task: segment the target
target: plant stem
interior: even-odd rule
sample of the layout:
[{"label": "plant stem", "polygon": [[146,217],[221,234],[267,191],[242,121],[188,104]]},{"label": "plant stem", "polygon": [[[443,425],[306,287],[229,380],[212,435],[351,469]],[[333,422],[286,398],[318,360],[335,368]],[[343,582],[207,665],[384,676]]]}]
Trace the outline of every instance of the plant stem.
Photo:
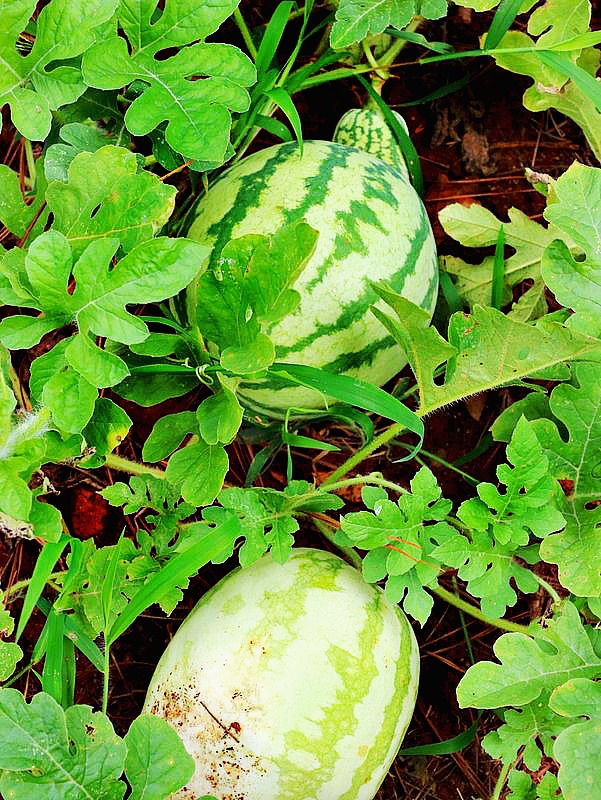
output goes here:
[{"label": "plant stem", "polygon": [[33,153],[32,145],[30,140],[24,139],[24,146],[29,175],[31,183],[30,187],[32,192],[35,188],[36,180],[36,165]]},{"label": "plant stem", "polygon": [[557,591],[544,579],[540,576],[533,572],[532,573],[533,577],[542,588],[546,590],[548,594],[552,597],[554,603],[561,603],[561,598]]},{"label": "plant stem", "polygon": [[397,484],[387,480],[379,475],[375,474],[371,474],[366,476],[358,476],[333,483],[328,483],[327,490],[331,492],[354,485],[372,485],[381,486],[387,488],[400,494],[408,494],[407,490],[403,487]]},{"label": "plant stem", "polygon": [[396,423],[376,437],[368,444],[356,452],[322,482],[320,486],[324,489],[337,482],[355,467],[382,446],[389,442],[405,430],[405,426],[400,423]]},{"label": "plant stem", "polygon": [[[470,638],[465,619],[465,614],[462,608],[458,608],[458,614],[470,660],[472,666],[475,662],[475,658]],[[458,596],[457,578],[453,575],[452,580],[455,596]]]},{"label": "plant stem", "polygon": [[110,647],[105,638],[104,655],[103,685],[102,706],[102,711],[105,715],[107,713],[109,690],[110,653]]},{"label": "plant stem", "polygon": [[362,565],[362,560],[358,553],[352,548],[343,546],[335,541],[335,534],[327,524],[320,520],[313,518],[313,522],[323,536],[329,541],[341,552],[348,562],[358,570],[361,571]]},{"label": "plant stem", "polygon": [[381,89],[388,77],[388,75],[385,70],[379,68],[379,64],[371,50],[370,46],[364,39],[361,44],[364,54],[369,65],[373,67],[376,76],[372,82],[378,94],[381,94]]},{"label": "plant stem", "polygon": [[446,590],[442,586],[438,586],[431,589],[433,593],[450,604],[484,623],[509,632],[517,632],[525,634],[532,637],[533,633],[531,627],[499,618],[490,618],[484,615],[478,608],[463,600],[455,594]]},{"label": "plant stem", "polygon": [[235,21],[240,31],[249,53],[254,61],[256,61],[257,51],[250,32],[242,15],[238,7],[235,9],[233,16]]},{"label": "plant stem", "polygon": [[[420,456],[424,456],[428,459],[437,463],[439,463],[458,474],[468,482],[476,486],[479,482],[476,478],[463,471],[450,462],[428,451],[422,449],[418,452]],[[398,442],[394,444],[407,450],[413,450],[412,446],[408,445],[403,442]],[[423,464],[423,461],[416,455],[416,460]]]},{"label": "plant stem", "polygon": [[152,467],[147,465],[132,461],[112,453],[106,456],[105,464],[110,468],[133,475],[150,475],[160,479],[165,479],[165,471],[159,468]]},{"label": "plant stem", "polygon": [[[7,600],[14,595],[18,594],[29,586],[32,579],[28,578],[14,583],[14,584],[3,593],[6,600]],[[60,577],[65,574],[65,571],[59,571],[51,574],[48,578],[48,582]]]},{"label": "plant stem", "polygon": [[504,764],[502,768],[492,794],[491,796],[491,800],[500,800],[503,789],[509,773],[513,765],[513,761],[508,763]]}]

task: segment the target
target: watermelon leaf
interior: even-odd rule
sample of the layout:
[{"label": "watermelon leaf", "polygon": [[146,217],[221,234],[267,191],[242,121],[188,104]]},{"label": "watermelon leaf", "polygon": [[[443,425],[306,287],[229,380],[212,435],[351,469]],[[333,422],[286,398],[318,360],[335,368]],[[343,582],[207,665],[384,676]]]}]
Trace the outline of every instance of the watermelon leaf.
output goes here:
[{"label": "watermelon leaf", "polygon": [[[17,643],[7,642],[0,638],[0,681],[5,682],[13,673],[17,663],[23,656],[23,652]],[[4,608],[4,594],[0,588],[0,635],[3,637],[10,636],[14,629],[14,621],[9,612]]]},{"label": "watermelon leaf", "polygon": [[[195,301],[197,325],[204,338],[230,354],[229,359],[235,359],[235,367],[243,367],[243,354],[236,349],[255,342],[265,327],[278,321],[294,310],[299,303],[299,295],[292,287],[315,248],[317,237],[316,231],[303,222],[293,226],[285,227],[274,236],[247,235],[229,242],[223,249],[216,268],[207,270],[197,281]],[[253,363],[250,371],[255,372],[257,363],[264,363],[268,354],[265,343],[248,351]],[[231,369],[234,365],[229,365],[227,354],[224,360]]]},{"label": "watermelon leaf", "polygon": [[[283,492],[271,489],[230,487],[223,490],[217,498],[222,508],[235,515],[240,521],[245,542],[239,553],[241,566],[248,566],[270,550],[273,559],[279,563],[283,563],[287,560],[294,542],[293,534],[300,528],[295,516],[313,512],[323,513],[328,510],[340,508],[344,503],[339,497],[313,487],[305,481],[291,481]],[[204,513],[210,516],[215,509],[206,509]]]},{"label": "watermelon leaf", "polygon": [[439,19],[447,13],[447,0],[367,0],[340,0],[336,13],[336,19],[331,32],[331,44],[334,49],[342,49],[369,36],[383,32],[389,26],[399,29],[404,28],[414,16],[422,16],[429,19]]},{"label": "watermelon leaf", "polygon": [[78,99],[86,89],[76,57],[92,46],[117,7],[117,0],[54,0],[41,9],[34,26],[33,44],[24,55],[21,51],[26,41],[22,36],[36,10],[36,0],[13,0],[2,5],[2,28],[0,35],[0,107],[6,103],[10,106],[13,124],[26,139],[43,140],[49,133],[52,120],[51,112]]},{"label": "watermelon leaf", "polygon": [[[502,224],[505,232],[505,243],[515,251],[505,260],[503,274],[503,287],[502,306],[511,301],[511,288],[530,278],[542,294],[541,262],[545,248],[560,234],[554,225],[546,228],[530,219],[526,214],[515,208],[508,210],[509,222],[501,222],[492,212],[476,203],[470,206],[454,203],[443,208],[439,214],[439,220],[446,233],[466,247],[488,247],[496,244],[499,229]],[[480,264],[472,264],[453,256],[442,256],[441,261],[443,269],[455,277],[458,290],[462,298],[471,306],[475,304],[488,305],[491,299],[494,256],[487,256]],[[533,312],[540,316],[546,313],[547,305],[545,301],[533,307]],[[526,322],[529,318],[521,316],[520,320]]]},{"label": "watermelon leaf", "polygon": [[601,337],[601,226],[598,210],[601,206],[601,169],[588,167],[576,162],[557,180],[553,182],[549,203],[545,211],[545,216],[561,233],[564,240],[573,241],[585,255],[576,260],[563,241],[555,241],[545,251],[542,262],[542,274],[545,282],[553,292],[558,301],[576,312],[568,321],[568,326],[583,333]]},{"label": "watermelon leaf", "polygon": [[[420,406],[417,414],[423,416],[450,403],[497,386],[515,381],[566,361],[599,356],[601,347],[598,341],[566,328],[554,322],[542,321],[535,327],[513,320],[495,309],[476,306],[471,314],[455,313],[449,321],[449,342],[445,341],[429,323],[429,314],[380,283],[374,290],[395,310],[395,318],[373,307],[373,312],[403,347],[418,383]],[[445,365],[444,383],[435,383],[434,376],[441,366]]]},{"label": "watermelon leaf", "polygon": [[555,758],[559,764],[558,781],[549,781],[549,793],[540,793],[540,797],[555,797],[557,782],[565,797],[586,800],[596,800],[596,782],[599,778],[599,684],[595,682],[601,677],[601,659],[593,644],[593,626],[584,624],[574,604],[568,600],[546,624],[533,631],[536,639],[521,633],[508,633],[501,636],[494,645],[495,655],[500,662],[482,661],[470,667],[458,685],[457,694],[460,707],[504,708],[504,723],[498,730],[485,735],[482,746],[491,755],[511,765],[522,746],[524,761],[529,770],[536,771],[541,763],[541,746],[545,755]]},{"label": "watermelon leaf", "polygon": [[[82,64],[84,79],[88,85],[102,89],[119,89],[139,80],[147,87],[132,102],[124,116],[128,131],[137,136],[149,134],[166,120],[165,140],[170,147],[187,159],[202,160],[218,167],[225,160],[230,143],[231,112],[245,112],[249,105],[249,96],[246,88],[256,81],[256,72],[253,63],[236,46],[206,41],[233,12],[238,3],[228,0],[199,7],[196,0],[167,0],[161,14],[156,18],[157,2],[145,3],[140,9],[127,0],[121,0],[117,13],[118,24],[124,35],[120,37],[116,31],[85,53]],[[156,58],[160,54],[173,48],[178,51],[166,58]]]},{"label": "watermelon leaf", "polygon": [[[541,546],[541,555],[544,560],[558,565],[562,584],[575,594],[582,596],[599,596],[601,592],[601,565],[598,558],[590,558],[590,553],[598,553],[601,548],[601,507],[595,503],[600,498],[598,468],[601,437],[601,364],[576,363],[573,368],[577,385],[561,384],[554,389],[549,400],[549,406],[552,418],[533,420],[532,426],[549,462],[549,472],[555,479],[572,481],[570,492],[561,497],[560,510],[568,522],[564,530],[547,536]],[[561,435],[558,426],[567,431],[567,437]]]},{"label": "watermelon leaf", "polygon": [[165,473],[168,481],[178,487],[184,500],[198,507],[208,505],[214,501],[221,489],[229,467],[229,461],[225,449],[219,444],[211,445],[203,441],[192,443],[177,451],[171,456]]},{"label": "watermelon leaf", "polygon": [[433,606],[433,598],[426,589],[437,585],[441,563],[433,554],[435,547],[454,535],[454,529],[444,520],[451,507],[450,501],[443,499],[436,479],[427,467],[423,467],[411,481],[411,492],[401,495],[397,503],[392,502],[382,488],[365,487],[361,493],[365,505],[372,510],[347,514],[340,518],[341,528],[335,540],[343,545],[369,551],[363,561],[363,575],[368,582],[375,582],[386,578],[386,594],[393,603],[400,602],[404,610],[423,625],[429,617]]},{"label": "watermelon leaf", "polygon": [[110,237],[119,241],[124,251],[128,252],[137,245],[152,238],[168,220],[174,208],[176,189],[163,183],[157,176],[147,171],[139,171],[136,155],[122,147],[107,145],[94,152],[80,152],[73,160],[67,170],[67,181],[51,181],[46,192],[47,203],[54,216],[53,229],[64,234],[70,244],[75,257],[80,255],[88,244],[98,238]]},{"label": "watermelon leaf", "polygon": [[[533,78],[533,83],[526,91],[523,98],[524,107],[532,111],[541,111],[554,108],[572,119],[581,127],[597,157],[601,155],[601,116],[599,86],[594,81],[599,66],[600,54],[593,46],[578,47],[577,36],[588,33],[591,16],[591,6],[589,2],[581,2],[575,5],[571,0],[557,0],[557,2],[547,2],[535,10],[528,22],[528,34],[520,31],[509,31],[498,44],[501,50],[533,47],[531,53],[521,52],[514,55],[509,52],[495,54],[496,63],[505,69]],[[536,51],[548,49],[572,39],[576,42],[567,55]],[[536,43],[530,36],[538,36]]]},{"label": "watermelon leaf", "polygon": [[165,719],[149,714],[142,714],[133,721],[125,737],[127,752],[125,763],[125,773],[132,788],[131,800],[152,800],[168,796],[182,787],[193,775],[195,768],[195,761],[186,750],[180,737],[174,729]]}]

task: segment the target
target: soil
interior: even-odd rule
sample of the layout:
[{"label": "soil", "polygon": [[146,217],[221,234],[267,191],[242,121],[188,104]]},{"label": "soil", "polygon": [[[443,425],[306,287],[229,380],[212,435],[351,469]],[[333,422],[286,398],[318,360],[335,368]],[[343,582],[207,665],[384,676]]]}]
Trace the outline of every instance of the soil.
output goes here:
[{"label": "soil", "polygon": [[[525,167],[557,177],[576,159],[591,165],[596,162],[578,127],[555,112],[532,114],[522,107],[521,96],[530,81],[497,68],[489,58],[402,67],[385,87],[385,99],[404,114],[421,160],[426,188],[425,201],[441,254],[465,255],[461,247],[444,235],[436,214],[449,202],[482,203],[503,218],[513,205],[540,222],[545,201],[524,178]],[[403,746],[410,747],[442,741],[467,730],[476,718],[475,711],[458,709],[454,689],[472,659],[490,659],[497,632],[437,601],[428,624],[415,630],[421,647],[421,681],[417,709]],[[108,711],[121,735],[140,711],[149,679],[162,651],[197,600],[229,567],[206,567],[192,582],[183,602],[168,619],[155,606],[141,616],[112,649],[112,682]],[[483,714],[474,742],[460,752],[445,756],[398,757],[377,796],[379,800],[467,800],[490,797],[499,767],[481,752],[480,740],[498,721],[494,714]],[[96,493],[99,488],[124,477],[105,468],[89,473],[67,468],[48,470],[71,535],[84,539],[93,537],[99,546],[114,543],[125,524],[131,532],[139,520],[126,519]],[[490,425],[504,407],[522,395],[513,389],[479,396],[427,418],[425,451],[448,463],[481,445]],[[330,138],[340,115],[363,99],[361,86],[349,82],[326,84],[295,97],[303,122],[305,138]],[[445,21],[427,23],[419,30],[430,40],[449,42],[459,49],[473,49],[492,18],[452,6]],[[297,452],[294,477],[320,480],[361,443],[350,429],[332,426],[309,432],[339,444],[342,453],[314,455],[312,451]],[[120,449],[121,454],[141,460],[141,446],[157,416],[197,403],[198,397],[188,397],[147,410],[121,401],[136,425]],[[39,549],[34,542],[0,539],[0,585],[5,587],[30,575]],[[406,452],[397,446],[375,454],[361,470],[381,470],[389,479],[406,485],[416,467],[396,461]],[[438,461],[423,456],[440,480],[445,495],[457,503],[473,494],[471,483]],[[79,658],[77,701],[98,707],[102,691],[100,676],[83,658]],[[495,467],[504,453],[494,444],[461,468],[476,479],[495,481]],[[229,449],[232,466],[228,481],[240,485],[259,444],[239,443]],[[22,165],[22,149],[16,144],[10,126],[5,125],[0,142],[0,158],[17,170]],[[455,93],[426,104],[411,104],[467,73],[470,81]],[[516,621],[544,611],[544,600],[538,596],[521,600],[509,616]],[[269,17],[276,3],[264,1],[241,6],[251,25]],[[285,484],[286,465],[278,457],[262,481],[278,488]],[[44,618],[36,611],[22,641],[25,650],[35,643]],[[301,544],[329,547],[315,531],[305,530]],[[17,687],[27,692],[37,691],[37,680],[28,674]],[[410,63],[424,52],[409,44],[401,56]],[[24,354],[18,370],[26,378],[31,356]],[[359,500],[356,490],[346,494],[350,509]],[[552,568],[545,566],[545,579],[558,586]],[[257,140],[256,148],[272,142],[267,135]],[[180,173],[172,179],[181,188],[186,184]],[[451,573],[442,581],[452,589],[454,577]],[[232,41],[237,43],[236,31],[230,30]]]}]

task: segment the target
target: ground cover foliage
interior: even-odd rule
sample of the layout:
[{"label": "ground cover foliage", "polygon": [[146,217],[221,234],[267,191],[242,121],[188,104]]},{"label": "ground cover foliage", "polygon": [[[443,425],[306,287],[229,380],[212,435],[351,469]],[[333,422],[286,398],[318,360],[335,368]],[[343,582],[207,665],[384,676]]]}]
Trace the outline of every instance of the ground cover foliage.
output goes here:
[{"label": "ground cover foliage", "polygon": [[[194,765],[170,726],[149,714],[136,717],[122,737],[115,732],[109,696],[119,668],[113,654],[148,608],[172,615],[207,564],[249,565],[266,553],[284,563],[296,540],[339,549],[408,614],[423,634],[433,622],[440,601],[496,630],[493,652],[462,670],[456,696],[459,707],[487,712],[451,741],[415,747],[406,739],[407,755],[459,755],[479,734],[493,785],[475,779],[471,789],[484,800],[595,800],[600,775],[601,581],[601,178],[601,88],[596,80],[601,35],[591,27],[591,2],[470,0],[450,6],[444,0],[262,4],[260,18],[235,2],[97,0],[90,2],[15,0],[0,5],[0,103],[5,104],[0,190],[0,302],[0,532],[11,547],[27,545],[32,569],[12,580],[2,571],[0,622],[0,792],[13,798],[165,798],[188,781]],[[362,93],[401,72],[407,51],[422,74],[448,61],[469,71],[416,101],[433,103],[469,84],[471,64],[484,62],[526,77],[523,105],[530,112],[554,110],[577,124],[591,149],[554,175],[530,172],[531,185],[545,200],[539,221],[517,206],[503,219],[481,204],[442,203],[439,220],[452,252],[441,257],[442,289],[435,320],[382,284],[373,287],[387,308],[374,311],[410,361],[399,383],[382,389],[300,365],[278,365],[267,328],[296,308],[299,297],[293,286],[315,247],[316,232],[304,223],[273,237],[249,236],[230,242],[222,252],[224,276],[202,273],[210,248],[185,238],[197,198],[226,165],[239,159],[255,141],[300,140],[309,121],[304,90],[338,82]],[[489,446],[497,454],[489,480],[470,477],[460,494],[447,493],[424,446],[430,426],[483,393],[512,400],[480,433],[478,453],[466,448],[447,469],[458,473]],[[314,387],[337,401],[326,414],[268,422],[245,409],[238,392],[246,379],[267,374],[285,384]],[[127,520],[102,541],[74,536],[63,505],[68,486],[54,483],[68,471],[93,476],[98,494]],[[484,30],[472,49],[428,38],[428,20],[449,20],[463,8]],[[200,325],[215,348],[209,351],[180,323],[178,294],[197,279]],[[307,459],[316,453],[333,459],[331,469],[306,474]],[[405,150],[415,186],[423,186],[418,158]],[[370,470],[374,455],[395,450],[382,469]],[[254,456],[240,475],[239,449],[250,447]],[[138,430],[134,410],[143,407],[152,421]],[[398,125],[393,129],[401,147],[411,147]],[[143,444],[137,453],[122,443],[135,439]],[[82,689],[83,673],[99,675]]]}]

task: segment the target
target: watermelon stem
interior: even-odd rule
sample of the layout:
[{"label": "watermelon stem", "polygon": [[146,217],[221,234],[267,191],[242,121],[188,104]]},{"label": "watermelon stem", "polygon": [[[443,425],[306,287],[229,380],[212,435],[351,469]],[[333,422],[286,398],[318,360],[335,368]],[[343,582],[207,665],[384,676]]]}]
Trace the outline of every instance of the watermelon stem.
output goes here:
[{"label": "watermelon stem", "polygon": [[165,473],[162,469],[135,462],[115,454],[111,453],[105,456],[105,466],[123,472],[133,475],[149,475],[161,479],[165,479]]},{"label": "watermelon stem", "polygon": [[325,479],[319,486],[323,489],[329,489],[329,487],[337,482],[377,450],[405,431],[406,427],[401,423],[395,423],[351,456],[340,466]]},{"label": "watermelon stem", "polygon": [[367,484],[379,486],[386,488],[401,494],[407,494],[408,490],[403,487],[384,478],[379,473],[373,473],[365,476],[358,476],[333,483],[328,483],[327,490],[331,492],[344,488],[355,485]]},{"label": "watermelon stem", "polygon": [[465,601],[455,594],[439,585],[435,587],[430,587],[433,594],[439,597],[449,604],[477,619],[486,624],[500,629],[505,631],[522,633],[532,637],[536,633],[531,626],[512,622],[508,620],[500,618],[490,618],[485,615],[475,606]]}]

